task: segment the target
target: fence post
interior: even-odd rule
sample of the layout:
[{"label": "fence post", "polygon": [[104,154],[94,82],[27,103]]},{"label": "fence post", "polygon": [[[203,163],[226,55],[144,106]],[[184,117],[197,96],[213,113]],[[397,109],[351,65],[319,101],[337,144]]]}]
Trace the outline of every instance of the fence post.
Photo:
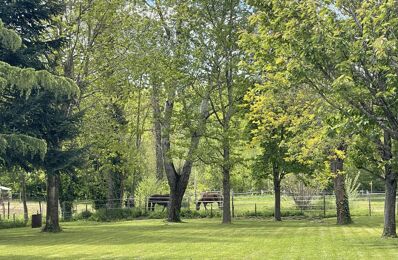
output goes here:
[{"label": "fence post", "polygon": [[14,212],[13,217],[13,221],[15,224],[16,218],[16,216]]},{"label": "fence post", "polygon": [[190,210],[190,195],[188,195],[188,210]]},{"label": "fence post", "polygon": [[255,216],[257,216],[257,207],[255,202]]},{"label": "fence post", "polygon": [[210,206],[211,204],[211,208],[210,217],[213,217],[213,207],[212,206],[213,204],[211,202]]},{"label": "fence post", "polygon": [[65,219],[65,213],[66,215],[65,210],[65,200],[62,204],[62,215],[64,221]]},{"label": "fence post", "polygon": [[323,211],[324,219],[326,216],[326,195],[327,194],[323,193]]},{"label": "fence post", "polygon": [[231,195],[232,209],[232,217],[234,218],[235,217],[234,208],[234,193],[235,192],[231,191]]},{"label": "fence post", "polygon": [[8,218],[9,220],[10,218],[10,201],[8,200],[7,214]]},{"label": "fence post", "polygon": [[371,193],[369,193],[368,196],[369,211],[369,216],[371,216]]}]

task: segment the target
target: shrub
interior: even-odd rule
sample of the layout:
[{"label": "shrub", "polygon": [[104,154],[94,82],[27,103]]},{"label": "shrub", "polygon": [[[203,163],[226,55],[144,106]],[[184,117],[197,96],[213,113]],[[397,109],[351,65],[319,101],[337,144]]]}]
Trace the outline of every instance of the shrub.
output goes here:
[{"label": "shrub", "polygon": [[292,175],[290,174],[285,177],[285,180],[283,184],[283,188],[287,190],[292,197],[298,209],[303,210],[310,208],[310,206],[314,198],[319,192],[319,188],[314,181],[305,180],[304,176],[296,175]]},{"label": "shrub", "polygon": [[75,215],[74,220],[82,220],[80,219],[86,220],[90,218],[93,214],[92,212],[87,210],[88,211],[84,211],[80,213],[76,216]]},{"label": "shrub", "polygon": [[26,225],[25,221],[23,220],[17,220],[13,221],[5,220],[0,220],[0,229],[16,228],[21,227],[25,227]]},{"label": "shrub", "polygon": [[143,216],[142,212],[140,209],[134,208],[122,208],[118,209],[100,209],[98,210],[89,217],[89,220],[97,221],[102,222],[107,222],[121,220],[129,220]]},{"label": "shrub", "polygon": [[147,212],[148,218],[151,219],[163,219],[167,218],[167,212],[166,210],[164,211],[151,211]]},{"label": "shrub", "polygon": [[136,206],[140,206],[141,205],[145,207],[146,201],[146,199],[150,196],[154,194],[164,194],[168,193],[168,186],[166,182],[164,181],[158,181],[155,176],[149,176],[145,178],[144,178],[139,184],[134,195],[135,202]]}]

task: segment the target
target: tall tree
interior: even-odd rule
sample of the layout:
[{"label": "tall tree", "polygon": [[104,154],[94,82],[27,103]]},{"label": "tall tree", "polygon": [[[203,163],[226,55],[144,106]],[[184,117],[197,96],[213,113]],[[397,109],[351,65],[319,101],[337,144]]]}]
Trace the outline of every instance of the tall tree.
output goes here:
[{"label": "tall tree", "polygon": [[[79,95],[79,90],[75,84],[70,80],[65,78],[54,76],[46,71],[36,71],[30,68],[24,69],[11,66],[5,62],[0,62],[0,75],[2,83],[1,113],[2,131],[5,137],[14,136],[21,138],[18,146],[25,149],[29,148],[27,141],[31,141],[30,136],[44,141],[46,145],[36,145],[41,152],[43,160],[33,160],[33,157],[27,161],[22,160],[26,157],[26,151],[22,152],[23,157],[19,157],[12,156],[13,161],[17,161],[20,166],[27,170],[30,169],[44,167],[48,172],[48,185],[47,189],[48,195],[48,208],[46,230],[56,231],[60,231],[58,220],[58,204],[57,191],[58,187],[56,181],[52,181],[54,176],[47,170],[59,171],[65,167],[66,160],[65,156],[70,157],[69,152],[62,152],[61,141],[68,137],[75,124],[68,125],[69,122],[63,117],[64,113],[56,114],[57,108],[65,112],[65,107],[69,102]],[[7,34],[1,34],[1,43],[15,43],[15,39],[19,37],[14,36],[12,40],[7,39]],[[42,153],[46,150],[47,153]]]}]

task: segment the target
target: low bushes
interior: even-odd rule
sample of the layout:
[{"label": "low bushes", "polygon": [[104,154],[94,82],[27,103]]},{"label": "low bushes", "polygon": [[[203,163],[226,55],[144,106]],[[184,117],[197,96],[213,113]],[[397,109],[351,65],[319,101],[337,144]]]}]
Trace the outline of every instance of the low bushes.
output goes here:
[{"label": "low bushes", "polygon": [[[91,215],[88,219],[93,221],[97,221],[106,222],[120,220],[129,220],[143,216],[143,214],[141,210],[136,208],[121,208],[119,209],[99,209]],[[89,215],[87,212],[85,216]]]},{"label": "low bushes", "polygon": [[15,228],[21,227],[25,227],[26,225],[25,221],[23,220],[17,220],[13,221],[5,220],[1,220],[0,223],[0,229]]},{"label": "low bushes", "polygon": [[[138,218],[159,219],[167,219],[167,210],[161,211],[158,210],[154,211],[145,211],[141,209],[137,208],[122,208],[120,209],[99,209],[94,212],[84,211],[77,215],[74,219],[77,220],[86,220],[103,222],[107,222],[123,220],[130,220]],[[221,218],[223,212],[219,210],[210,210],[204,211],[206,210],[195,211],[197,210],[181,209],[181,217],[185,219],[206,218]],[[240,212],[237,217],[243,217],[252,218],[250,217],[268,218],[273,217],[273,212],[267,211],[248,211],[244,212]],[[282,217],[306,216],[303,211],[282,211]]]}]

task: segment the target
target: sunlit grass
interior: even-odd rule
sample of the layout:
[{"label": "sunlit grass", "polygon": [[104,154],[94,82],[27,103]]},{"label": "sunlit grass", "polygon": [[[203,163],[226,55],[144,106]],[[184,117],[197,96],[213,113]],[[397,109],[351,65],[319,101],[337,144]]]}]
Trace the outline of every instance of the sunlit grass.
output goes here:
[{"label": "sunlit grass", "polygon": [[170,224],[160,220],[141,220],[113,223],[73,222],[63,224],[64,232],[57,234],[50,234],[40,233],[38,229],[19,228],[0,231],[0,259],[98,259],[102,258],[109,259],[243,259],[362,259],[366,258],[383,259],[398,259],[398,239],[381,239],[382,223],[382,217],[354,217],[355,224],[348,226],[335,226],[335,219],[315,220],[296,220],[286,219],[280,223],[269,220],[237,220],[231,225],[227,226],[219,224],[219,219],[205,219],[189,220],[185,223],[177,224]]}]

